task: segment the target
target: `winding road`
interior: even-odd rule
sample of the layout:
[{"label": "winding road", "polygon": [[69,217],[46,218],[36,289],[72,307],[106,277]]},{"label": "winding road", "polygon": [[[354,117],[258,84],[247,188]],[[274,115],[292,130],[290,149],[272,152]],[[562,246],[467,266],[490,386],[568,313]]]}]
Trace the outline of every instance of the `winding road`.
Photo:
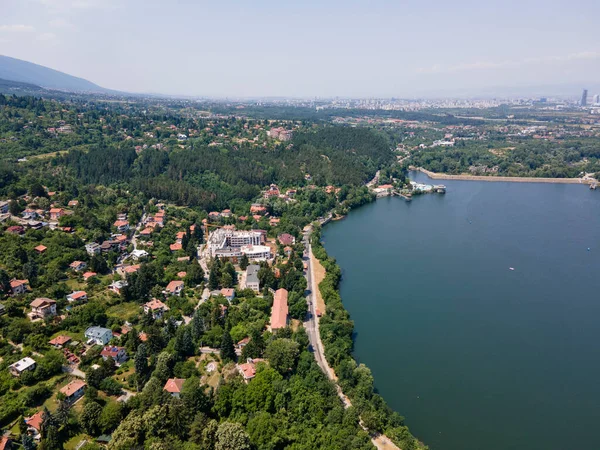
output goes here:
[{"label": "winding road", "polygon": [[[337,377],[325,358],[325,354],[319,331],[319,319],[316,313],[316,300],[315,293],[318,286],[313,285],[315,280],[312,263],[312,248],[310,242],[310,236],[312,232],[312,225],[303,233],[303,242],[306,250],[304,259],[307,264],[306,276],[307,282],[307,295],[308,309],[304,325],[308,335],[311,348],[315,357],[317,363],[321,369],[334,384],[338,395],[344,404],[344,408],[348,408],[352,405],[350,400],[343,392],[337,381]],[[362,428],[369,433],[373,444],[378,450],[400,450],[387,436],[377,433],[371,433],[365,426],[361,419],[359,423]],[[321,223],[328,221],[328,219],[322,219]]]}]

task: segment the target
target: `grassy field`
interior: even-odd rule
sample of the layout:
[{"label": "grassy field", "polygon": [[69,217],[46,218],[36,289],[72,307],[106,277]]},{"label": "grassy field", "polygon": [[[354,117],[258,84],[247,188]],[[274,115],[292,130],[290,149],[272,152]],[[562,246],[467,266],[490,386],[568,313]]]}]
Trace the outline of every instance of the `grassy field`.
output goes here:
[{"label": "grassy field", "polygon": [[127,302],[112,306],[107,310],[107,315],[110,317],[116,317],[126,319],[133,315],[138,315],[140,312],[140,305],[135,302]]}]

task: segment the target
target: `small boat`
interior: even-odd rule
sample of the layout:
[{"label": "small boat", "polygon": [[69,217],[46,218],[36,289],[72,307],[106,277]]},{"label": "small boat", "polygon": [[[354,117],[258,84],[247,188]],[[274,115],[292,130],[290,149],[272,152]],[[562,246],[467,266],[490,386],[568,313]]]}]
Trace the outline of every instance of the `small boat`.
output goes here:
[{"label": "small boat", "polygon": [[515,269],[513,267],[509,267],[509,270],[514,271]]}]

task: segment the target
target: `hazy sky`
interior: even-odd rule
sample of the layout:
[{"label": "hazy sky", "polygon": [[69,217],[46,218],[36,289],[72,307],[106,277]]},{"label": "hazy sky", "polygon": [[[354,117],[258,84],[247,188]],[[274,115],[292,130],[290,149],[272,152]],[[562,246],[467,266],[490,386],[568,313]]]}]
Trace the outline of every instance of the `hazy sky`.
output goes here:
[{"label": "hazy sky", "polygon": [[217,0],[0,0],[0,54],[27,60],[88,79],[104,87],[126,91],[215,96],[413,96],[429,93],[452,94],[497,86],[521,86],[571,83],[577,85],[600,80],[600,0],[436,0],[394,1],[308,0],[286,1],[247,0],[243,1]]}]

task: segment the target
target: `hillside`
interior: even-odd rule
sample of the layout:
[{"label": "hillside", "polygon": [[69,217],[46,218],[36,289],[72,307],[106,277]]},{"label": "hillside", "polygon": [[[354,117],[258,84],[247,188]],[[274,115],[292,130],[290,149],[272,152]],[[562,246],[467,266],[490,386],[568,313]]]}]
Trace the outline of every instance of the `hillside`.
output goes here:
[{"label": "hillside", "polygon": [[110,91],[91,82],[82,78],[72,76],[62,72],[40,65],[6,56],[0,55],[0,79],[35,85],[50,89],[64,90],[74,92],[86,92],[105,93]]}]

